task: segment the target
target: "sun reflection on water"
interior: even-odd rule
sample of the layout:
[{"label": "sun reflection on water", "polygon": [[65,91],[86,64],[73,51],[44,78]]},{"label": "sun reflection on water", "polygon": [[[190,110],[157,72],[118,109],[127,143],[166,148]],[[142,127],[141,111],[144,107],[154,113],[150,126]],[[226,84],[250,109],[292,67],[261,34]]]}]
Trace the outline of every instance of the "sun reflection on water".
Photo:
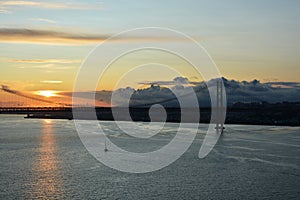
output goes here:
[{"label": "sun reflection on water", "polygon": [[61,197],[62,191],[62,181],[58,167],[58,163],[59,161],[56,154],[57,152],[56,140],[55,136],[53,132],[53,127],[52,120],[47,119],[42,121],[42,133],[40,138],[37,159],[33,166],[33,171],[35,174],[35,181],[33,184],[33,198],[43,198],[41,199],[57,198]]}]

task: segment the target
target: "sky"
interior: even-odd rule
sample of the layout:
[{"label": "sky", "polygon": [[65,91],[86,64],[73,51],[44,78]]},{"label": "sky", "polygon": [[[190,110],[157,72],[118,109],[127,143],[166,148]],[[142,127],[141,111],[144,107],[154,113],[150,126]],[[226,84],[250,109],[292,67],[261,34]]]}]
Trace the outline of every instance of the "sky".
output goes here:
[{"label": "sky", "polygon": [[[240,81],[257,79],[263,82],[299,82],[300,66],[300,53],[300,14],[299,10],[300,4],[299,0],[254,0],[250,1],[242,0],[228,0],[224,1],[216,0],[205,1],[199,0],[153,0],[149,1],[143,0],[104,0],[100,1],[92,0],[68,0],[64,1],[48,0],[16,1],[0,0],[0,84],[7,85],[15,90],[37,92],[46,90],[61,91],[72,91],[77,73],[83,61],[95,47],[109,37],[122,31],[143,27],[160,27],[173,29],[191,37],[201,44],[208,52],[216,64],[222,76]],[[117,87],[145,87],[139,82],[150,81],[166,81],[173,80],[178,74],[162,70],[157,66],[147,67],[137,70],[121,81],[122,73],[117,76],[120,71],[129,70],[137,66],[154,60],[159,63],[166,64],[180,71],[180,75],[186,77],[190,80],[201,80],[189,64],[169,54],[159,52],[141,51],[118,60],[99,84],[97,90],[113,90]],[[149,42],[152,38],[139,38],[125,38],[121,41],[114,41],[112,45],[129,45],[135,42]],[[165,39],[160,42],[179,42]]]}]

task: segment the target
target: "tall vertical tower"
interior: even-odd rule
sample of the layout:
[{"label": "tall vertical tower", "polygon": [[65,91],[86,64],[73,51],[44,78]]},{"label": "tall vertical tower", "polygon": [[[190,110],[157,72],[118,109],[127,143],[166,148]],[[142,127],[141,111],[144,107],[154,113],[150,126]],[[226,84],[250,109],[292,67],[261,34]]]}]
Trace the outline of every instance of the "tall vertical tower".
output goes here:
[{"label": "tall vertical tower", "polygon": [[217,133],[221,133],[222,135],[224,128],[224,118],[225,112],[223,94],[224,90],[223,92],[222,82],[221,80],[217,80],[217,106],[216,110],[217,112],[216,121],[216,125],[215,130],[216,128]]}]

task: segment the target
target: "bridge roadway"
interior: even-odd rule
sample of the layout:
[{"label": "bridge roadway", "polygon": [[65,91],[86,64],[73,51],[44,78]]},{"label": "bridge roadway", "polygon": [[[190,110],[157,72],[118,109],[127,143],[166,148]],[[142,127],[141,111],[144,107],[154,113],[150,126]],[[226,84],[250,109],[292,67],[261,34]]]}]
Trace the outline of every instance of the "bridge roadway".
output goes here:
[{"label": "bridge roadway", "polygon": [[35,112],[50,111],[70,111],[73,109],[70,107],[0,107],[0,114],[26,114]]}]

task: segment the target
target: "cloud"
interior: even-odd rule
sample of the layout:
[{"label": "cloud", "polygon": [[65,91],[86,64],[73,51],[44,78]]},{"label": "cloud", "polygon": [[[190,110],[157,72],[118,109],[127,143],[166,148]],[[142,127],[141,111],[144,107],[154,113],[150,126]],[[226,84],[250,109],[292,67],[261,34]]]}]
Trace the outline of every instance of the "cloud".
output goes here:
[{"label": "cloud", "polygon": [[10,14],[12,12],[8,10],[0,7],[0,14]]},{"label": "cloud", "polygon": [[[208,91],[208,87],[215,87],[215,78],[207,82],[193,82],[192,86],[186,77],[177,77],[170,81],[162,81],[152,82],[149,87],[142,89],[136,90],[132,88],[114,90],[116,99],[117,105],[121,106],[126,103],[126,102],[130,96],[130,106],[150,106],[154,104],[161,104],[167,107],[178,107],[179,105],[177,99],[171,89],[174,91],[187,101],[191,98],[191,89],[192,87],[197,96],[200,107],[206,107],[210,106],[210,96]],[[300,82],[277,82],[261,83],[259,80],[247,81],[228,80],[222,77],[225,88],[227,99],[227,105],[229,106],[239,102],[248,103],[265,101],[271,103],[283,102],[284,101],[296,102],[300,101]],[[159,82],[168,87],[159,86]],[[289,87],[278,87],[279,84]]]},{"label": "cloud", "polygon": [[31,20],[36,21],[45,22],[53,24],[54,23],[58,23],[56,21],[44,18],[31,18]]},{"label": "cloud", "polygon": [[[100,34],[82,33],[82,34],[71,32],[64,32],[48,30],[31,29],[21,28],[0,28],[0,42],[11,43],[29,43],[48,44],[77,45],[85,45],[94,44],[102,42],[110,37],[110,35]],[[178,38],[170,38],[153,35],[142,37],[132,35],[121,38],[115,38],[109,41],[130,42],[128,41],[134,42],[134,41],[138,42],[159,41],[157,40],[166,41],[178,41]]]},{"label": "cloud", "polygon": [[7,61],[10,61],[8,62],[19,63],[24,63],[39,64],[43,63],[60,64],[66,64],[81,63],[81,60],[73,59],[75,60],[69,59],[12,59]]},{"label": "cloud", "polygon": [[[96,91],[94,92],[89,91],[83,92],[61,92],[58,94],[67,97],[72,97],[73,95],[78,99],[76,102],[85,106],[88,105],[92,105],[95,103],[99,106],[110,106],[111,104],[111,99],[112,91],[109,91],[104,90],[100,91]],[[95,100],[90,98],[91,96],[95,96],[96,102],[95,101]]]},{"label": "cloud", "polygon": [[[16,68],[23,69],[37,69],[48,70],[43,72],[54,72],[57,70],[67,70],[77,68],[74,66],[59,66],[51,63],[49,64],[36,65],[24,66],[19,66]],[[53,71],[54,69],[55,71]]]},{"label": "cloud", "polygon": [[189,107],[193,103],[193,98],[190,98],[191,94],[195,94],[192,87],[180,85],[176,85],[170,88],[164,87],[157,85],[151,85],[150,87],[142,89],[134,90],[136,89],[128,87],[126,88],[121,88],[117,90],[113,91],[112,98],[112,105],[117,106],[124,107],[122,106],[143,107],[148,107],[155,104],[160,104],[166,107],[179,107],[179,102],[176,96],[178,96],[182,99],[185,104],[183,107]]},{"label": "cloud", "polygon": [[54,84],[59,84],[63,83],[63,81],[53,80],[43,80],[45,81],[40,81],[41,83]]},{"label": "cloud", "polygon": [[35,8],[46,9],[65,10],[96,10],[103,9],[103,5],[98,3],[94,4],[88,3],[73,3],[67,2],[61,3],[63,2],[57,3],[59,2],[52,3],[54,2],[40,1],[1,1],[0,4],[0,9],[8,10],[8,9],[21,8]]},{"label": "cloud", "polygon": [[101,35],[81,34],[77,34],[64,32],[60,32],[45,30],[26,29],[18,28],[0,28],[0,42],[7,42],[28,43],[32,43],[53,44],[53,43],[60,44],[76,44],[97,43],[103,41],[109,37],[108,35]]},{"label": "cloud", "polygon": [[139,84],[146,85],[166,85],[164,86],[171,85],[175,85],[173,86],[178,85],[176,86],[184,85],[195,84],[195,82],[191,82],[187,79],[189,78],[183,77],[177,77],[175,78],[171,81],[149,81],[139,82]]},{"label": "cloud", "polygon": [[269,82],[265,83],[268,84],[273,87],[286,88],[300,88],[300,82]]}]

